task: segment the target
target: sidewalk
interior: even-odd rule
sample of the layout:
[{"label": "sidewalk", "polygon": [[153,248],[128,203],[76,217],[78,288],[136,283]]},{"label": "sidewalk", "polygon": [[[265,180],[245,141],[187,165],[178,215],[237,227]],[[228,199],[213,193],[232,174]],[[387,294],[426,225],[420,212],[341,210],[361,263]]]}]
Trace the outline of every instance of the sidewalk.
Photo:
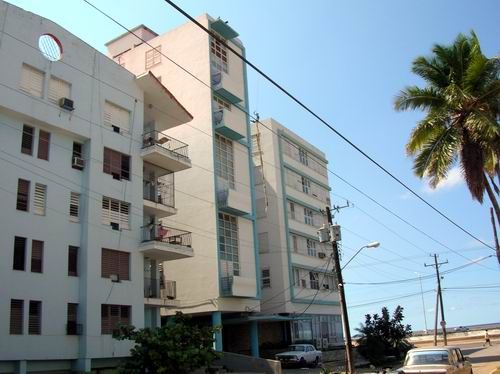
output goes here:
[{"label": "sidewalk", "polygon": [[497,343],[492,346],[473,353],[469,355],[470,358],[473,365],[474,374],[490,374],[497,369],[495,374],[500,374],[500,344]]}]

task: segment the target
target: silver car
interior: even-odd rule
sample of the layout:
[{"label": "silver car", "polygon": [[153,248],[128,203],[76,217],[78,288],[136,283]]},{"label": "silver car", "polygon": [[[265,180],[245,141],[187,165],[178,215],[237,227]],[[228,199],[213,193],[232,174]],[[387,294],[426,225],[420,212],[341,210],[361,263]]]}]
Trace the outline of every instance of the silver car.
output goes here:
[{"label": "silver car", "polygon": [[459,347],[445,346],[443,347],[418,348],[408,351],[402,368],[398,370],[399,373],[403,372],[407,374],[472,374],[472,366],[467,357],[464,357]]}]

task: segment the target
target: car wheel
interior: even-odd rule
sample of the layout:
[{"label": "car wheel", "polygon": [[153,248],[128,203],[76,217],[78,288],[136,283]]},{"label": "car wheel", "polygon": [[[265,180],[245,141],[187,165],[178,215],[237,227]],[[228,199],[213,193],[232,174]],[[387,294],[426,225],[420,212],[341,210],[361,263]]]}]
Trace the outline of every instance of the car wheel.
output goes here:
[{"label": "car wheel", "polygon": [[299,364],[301,367],[306,366],[306,361],[302,356],[299,362]]},{"label": "car wheel", "polygon": [[318,367],[319,363],[319,357],[316,357],[313,363],[313,367]]}]

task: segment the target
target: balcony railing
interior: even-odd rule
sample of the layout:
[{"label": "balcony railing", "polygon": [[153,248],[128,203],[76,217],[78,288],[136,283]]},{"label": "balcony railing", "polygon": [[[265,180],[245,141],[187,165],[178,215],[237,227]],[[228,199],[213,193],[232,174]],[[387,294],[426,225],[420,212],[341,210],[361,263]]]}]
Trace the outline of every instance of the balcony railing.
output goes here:
[{"label": "balcony railing", "polygon": [[167,206],[171,207],[175,207],[174,183],[165,183],[157,181],[151,181],[143,180],[143,199]]},{"label": "balcony railing", "polygon": [[143,231],[143,242],[153,241],[157,241],[170,244],[184,246],[190,248],[192,243],[191,233],[183,230],[176,229],[158,224],[154,225],[149,225],[142,227]]},{"label": "balcony railing", "polygon": [[142,148],[146,149],[150,147],[158,146],[165,150],[167,150],[172,156],[185,161],[189,161],[188,150],[188,145],[176,139],[166,135],[158,131],[151,131],[143,134],[143,144]]},{"label": "balcony railing", "polygon": [[154,278],[144,277],[144,298],[156,298],[174,300],[176,297],[176,282],[171,280],[166,280],[164,284],[161,283],[161,280]]}]

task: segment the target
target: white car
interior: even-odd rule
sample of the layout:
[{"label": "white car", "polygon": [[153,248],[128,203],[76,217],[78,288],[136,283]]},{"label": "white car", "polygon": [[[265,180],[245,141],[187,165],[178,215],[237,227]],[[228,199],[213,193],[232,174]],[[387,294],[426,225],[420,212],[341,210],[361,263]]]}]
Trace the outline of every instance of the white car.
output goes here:
[{"label": "white car", "polygon": [[467,357],[464,357],[459,347],[444,346],[443,347],[421,348],[412,349],[407,353],[403,367],[396,372],[410,374],[426,374],[424,373],[435,374],[439,373],[446,374],[472,374],[472,367]]},{"label": "white car", "polygon": [[276,359],[280,361],[283,365],[292,364],[297,364],[303,366],[308,365],[312,365],[317,366],[321,362],[322,358],[322,352],[317,350],[313,345],[307,344],[295,344],[288,347],[288,351],[280,353],[276,355]]}]

